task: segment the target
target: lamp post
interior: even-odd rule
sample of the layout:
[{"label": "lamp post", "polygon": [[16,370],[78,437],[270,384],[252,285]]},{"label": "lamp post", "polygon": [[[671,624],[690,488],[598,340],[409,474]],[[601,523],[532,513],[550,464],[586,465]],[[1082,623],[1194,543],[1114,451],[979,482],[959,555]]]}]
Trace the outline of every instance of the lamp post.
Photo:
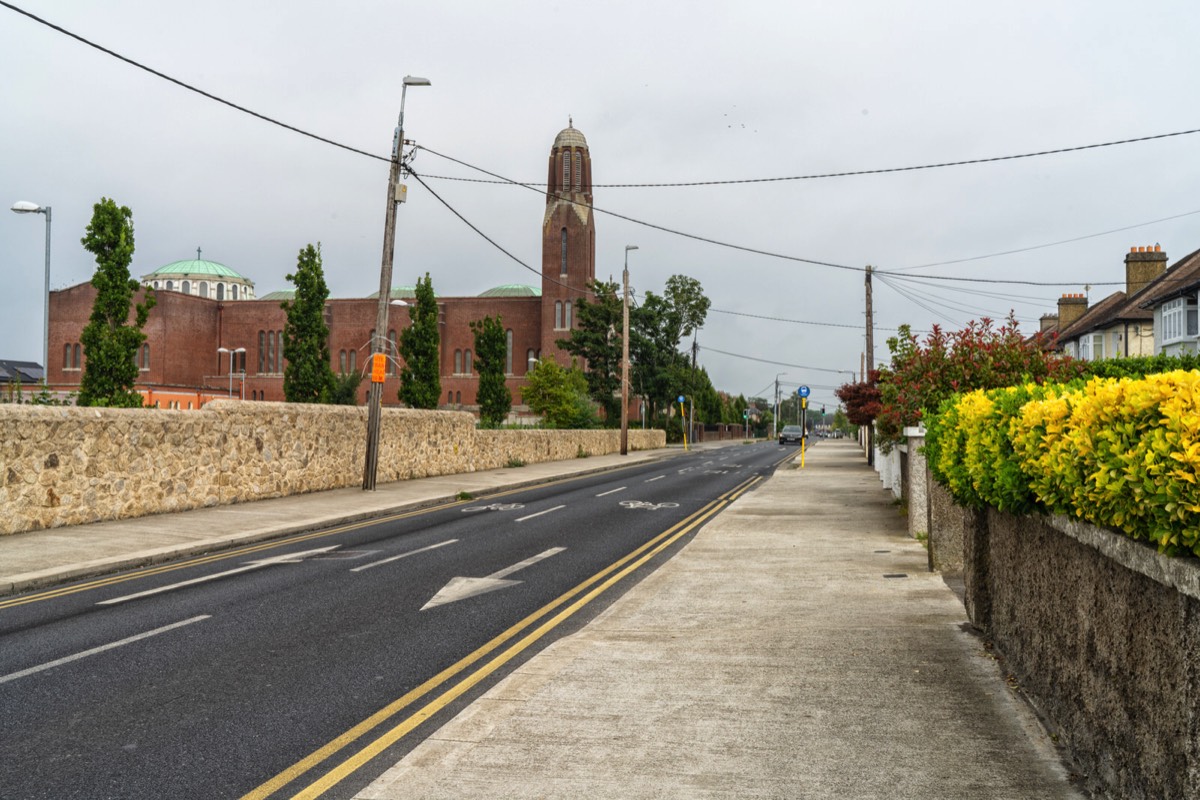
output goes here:
[{"label": "lamp post", "polygon": [[780,407],[779,396],[780,398],[779,387],[779,377],[789,374],[785,372],[781,372],[776,374],[774,382],[775,386],[774,409],[772,431],[772,438],[775,439],[778,435],[778,419]]},{"label": "lamp post", "polygon": [[234,368],[234,362],[237,354],[246,352],[245,347],[233,349],[222,347],[217,349],[218,354],[227,353],[230,355],[229,380],[228,398],[232,399],[232,380]]},{"label": "lamp post", "polygon": [[638,250],[638,245],[625,245],[625,261],[623,273],[623,311],[621,381],[622,392],[621,399],[621,418],[620,455],[628,455],[628,400],[629,378],[629,284],[628,255],[631,250]]},{"label": "lamp post", "polygon": [[45,215],[45,259],[44,300],[43,384],[48,386],[49,358],[49,308],[50,274],[51,232],[51,206],[43,206],[27,201],[18,201],[10,208],[13,212],[22,214],[33,213],[41,213]]},{"label": "lamp post", "polygon": [[[376,326],[376,332],[386,331],[394,252],[396,205],[403,202],[406,190],[399,182],[402,169],[404,134],[404,110],[407,87],[412,86],[431,86],[429,79],[405,75],[402,82],[402,96],[397,126],[394,135],[385,211],[385,225]],[[383,381],[387,371],[379,368],[378,359],[381,353],[377,337],[371,342],[372,364],[372,380],[368,396],[368,419],[363,482],[363,490],[374,490],[376,485]]]}]

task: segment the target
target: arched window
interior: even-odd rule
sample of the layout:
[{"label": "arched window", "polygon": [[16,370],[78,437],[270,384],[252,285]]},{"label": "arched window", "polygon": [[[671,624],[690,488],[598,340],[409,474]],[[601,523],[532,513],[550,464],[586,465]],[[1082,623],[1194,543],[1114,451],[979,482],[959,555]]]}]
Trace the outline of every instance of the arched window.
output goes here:
[{"label": "arched window", "polygon": [[270,374],[275,372],[275,332],[270,330],[267,334],[267,369]]},{"label": "arched window", "polygon": [[174,285],[172,280],[167,280],[165,286],[166,291],[173,291],[173,285]]},{"label": "arched window", "polygon": [[347,374],[347,355],[346,350],[342,349],[339,353],[339,374]]},{"label": "arched window", "polygon": [[563,188],[565,190],[570,188],[570,151],[564,151],[563,156]]},{"label": "arched window", "polygon": [[512,357],[513,351],[513,331],[510,329],[506,329],[506,364],[505,373],[510,375],[513,374],[513,361]]},{"label": "arched window", "polygon": [[207,281],[201,281],[199,284],[199,296],[205,298],[209,298],[209,287]]},{"label": "arched window", "polygon": [[457,391],[459,392],[456,392],[456,401],[455,399],[456,404],[461,406],[462,402],[461,393],[461,391]]},{"label": "arched window", "polygon": [[468,375],[472,374],[472,351],[468,349],[464,351],[464,374]]},{"label": "arched window", "polygon": [[350,372],[352,373],[357,371],[357,350],[349,350],[349,364]]},{"label": "arched window", "polygon": [[[216,299],[219,301],[223,301],[225,298],[225,286],[221,283],[216,283]],[[168,285],[168,289],[170,288]]]},{"label": "arched window", "polygon": [[80,344],[76,343],[73,348],[73,368],[79,369],[81,365],[81,353]]},{"label": "arched window", "polygon": [[574,175],[575,173],[574,185],[576,190],[580,190],[582,181],[581,174],[581,155],[577,151],[574,155]]},{"label": "arched window", "polygon": [[462,374],[462,350],[454,350],[454,374]]},{"label": "arched window", "polygon": [[191,294],[191,283],[187,280],[183,280],[181,287],[181,291],[186,294]]},{"label": "arched window", "polygon": [[231,300],[235,301],[238,300],[238,285],[234,284],[230,287],[231,296]]},{"label": "arched window", "polygon": [[143,371],[148,371],[150,367],[150,346],[148,343],[144,343],[141,352],[141,362],[140,369]]},{"label": "arched window", "polygon": [[64,344],[64,349],[63,370],[71,369],[71,358],[72,348],[71,344]]},{"label": "arched window", "polygon": [[561,301],[555,301],[554,322],[554,329],[562,329],[562,321],[563,305]]},{"label": "arched window", "polygon": [[564,323],[563,327],[569,330],[572,326],[572,302],[568,300],[564,305]]},{"label": "arched window", "polygon": [[265,346],[265,332],[261,330],[258,333],[258,373],[264,373],[265,367],[265,355],[266,351]]},{"label": "arched window", "polygon": [[159,281],[154,281],[153,284],[153,288],[156,290],[160,288],[160,284]]},{"label": "arched window", "polygon": [[561,229],[561,261],[560,274],[563,276],[567,275],[567,261],[568,241],[567,230],[565,227]]},{"label": "arched window", "polygon": [[535,353],[536,352],[532,349],[527,350],[526,366],[526,370],[529,371],[534,365],[530,362],[534,362],[536,360]]},{"label": "arched window", "polygon": [[452,406],[453,402],[453,391],[448,391],[447,404]]}]

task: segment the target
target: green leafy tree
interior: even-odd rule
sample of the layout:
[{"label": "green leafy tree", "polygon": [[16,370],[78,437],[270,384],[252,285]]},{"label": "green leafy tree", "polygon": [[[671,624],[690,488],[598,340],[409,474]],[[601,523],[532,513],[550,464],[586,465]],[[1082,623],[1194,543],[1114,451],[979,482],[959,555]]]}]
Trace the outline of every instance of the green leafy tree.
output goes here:
[{"label": "green leafy tree", "polygon": [[581,299],[576,302],[576,327],[571,330],[570,338],[557,340],[557,345],[570,354],[584,361],[586,379],[590,396],[604,409],[606,425],[619,425],[621,376],[623,300],[616,282],[593,282],[588,285],[594,295],[594,300]]},{"label": "green leafy tree", "polygon": [[479,374],[477,396],[482,426],[490,428],[498,427],[504,422],[511,408],[511,393],[506,384],[507,341],[500,317],[487,316],[480,320],[470,322],[470,328],[474,337],[475,357],[474,362]]},{"label": "green leafy tree", "polygon": [[135,324],[128,324],[133,295],[139,288],[138,282],[130,277],[129,267],[134,249],[134,236],[131,210],[103,197],[94,207],[93,216],[81,241],[84,248],[96,257],[97,268],[91,281],[97,292],[89,322],[80,336],[86,358],[77,404],[85,406],[139,407],[145,402],[133,388],[139,373],[135,355],[146,338],[142,329],[155,302],[153,292],[147,288],[144,301],[136,305]]},{"label": "green leafy tree", "polygon": [[310,244],[300,251],[295,272],[285,277],[295,285],[294,299],[280,303],[287,316],[283,333],[283,355],[286,361],[283,386],[287,402],[306,403],[329,402],[335,383],[328,346],[329,330],[324,318],[324,309],[329,293],[324,277],[319,243],[316,248]]},{"label": "green leafy tree", "polygon": [[548,358],[537,361],[534,367],[527,373],[523,399],[532,411],[542,416],[544,422],[548,427],[565,429],[594,428],[598,423],[595,406],[589,399],[587,379],[583,371],[574,365],[565,368]]},{"label": "green leafy tree", "polygon": [[399,400],[414,408],[433,409],[437,408],[441,395],[439,350],[440,340],[438,329],[438,309],[430,275],[426,273],[424,279],[418,279],[415,291],[415,300],[409,307],[411,325],[400,335],[399,348],[404,364],[401,370]]},{"label": "green leafy tree", "polygon": [[328,402],[335,405],[358,405],[358,393],[363,377],[362,373],[353,370],[353,372],[335,375]]}]

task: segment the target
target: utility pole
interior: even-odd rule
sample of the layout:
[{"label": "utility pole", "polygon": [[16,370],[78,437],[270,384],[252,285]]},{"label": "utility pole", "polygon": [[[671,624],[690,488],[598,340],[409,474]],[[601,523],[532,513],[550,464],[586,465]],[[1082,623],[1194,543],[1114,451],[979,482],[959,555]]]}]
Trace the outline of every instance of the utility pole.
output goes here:
[{"label": "utility pole", "polygon": [[694,411],[694,405],[696,381],[696,373],[698,344],[695,330],[693,334],[692,355],[692,370],[693,386],[689,406],[689,438],[694,444],[696,440],[695,434]]},{"label": "utility pole", "polygon": [[[873,345],[873,318],[872,295],[872,273],[873,269],[871,265],[867,265],[865,272],[865,295],[866,341],[864,382],[866,379],[865,375],[874,370]],[[867,452],[868,464],[874,464],[873,425],[867,426]]]},{"label": "utility pole", "polygon": [[622,335],[621,388],[621,418],[620,455],[628,455],[628,405],[629,383],[629,284],[628,255],[629,251],[638,249],[637,245],[626,245],[625,250],[625,264],[623,272],[623,312]]},{"label": "utility pole", "polygon": [[399,183],[403,158],[404,105],[408,86],[427,86],[431,83],[425,78],[406,76],[402,83],[402,97],[391,157],[385,212],[385,226],[375,335],[370,343],[372,358],[372,379],[368,395],[368,420],[362,489],[375,491],[376,483],[381,417],[381,400],[386,371],[386,357],[380,344],[387,341],[388,319],[394,252],[396,207],[405,198],[405,187]]}]

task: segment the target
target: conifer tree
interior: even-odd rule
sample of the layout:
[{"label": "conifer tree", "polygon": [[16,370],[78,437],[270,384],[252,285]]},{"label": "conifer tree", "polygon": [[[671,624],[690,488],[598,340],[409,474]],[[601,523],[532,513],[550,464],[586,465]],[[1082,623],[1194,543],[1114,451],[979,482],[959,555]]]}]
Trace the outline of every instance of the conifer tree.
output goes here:
[{"label": "conifer tree", "polygon": [[427,272],[424,279],[418,279],[415,292],[415,301],[409,308],[411,324],[400,336],[399,348],[404,364],[401,370],[399,400],[414,408],[436,409],[441,397],[439,351],[440,339],[438,331],[438,308],[430,276]]},{"label": "conifer tree", "polygon": [[131,210],[104,197],[94,207],[93,216],[81,241],[84,248],[96,256],[97,268],[91,281],[97,292],[89,322],[81,334],[85,363],[77,403],[82,406],[137,407],[144,405],[143,397],[134,390],[139,370],[136,357],[146,336],[142,331],[154,302],[153,292],[147,288],[144,301],[136,305],[135,324],[127,324],[134,295],[140,284],[130,276],[129,268],[134,250],[134,236]]},{"label": "conifer tree", "polygon": [[510,411],[512,403],[511,393],[505,382],[508,350],[506,336],[500,317],[487,316],[480,320],[470,322],[470,328],[474,335],[475,363],[479,373],[477,397],[483,427],[494,428],[502,424]]},{"label": "conifer tree", "polygon": [[285,277],[296,287],[293,301],[280,303],[287,316],[283,332],[283,356],[286,361],[283,384],[285,399],[289,402],[308,403],[330,402],[335,383],[328,346],[329,330],[324,318],[324,309],[329,293],[323,274],[319,242],[316,248],[309,244],[299,252],[296,272]]}]

